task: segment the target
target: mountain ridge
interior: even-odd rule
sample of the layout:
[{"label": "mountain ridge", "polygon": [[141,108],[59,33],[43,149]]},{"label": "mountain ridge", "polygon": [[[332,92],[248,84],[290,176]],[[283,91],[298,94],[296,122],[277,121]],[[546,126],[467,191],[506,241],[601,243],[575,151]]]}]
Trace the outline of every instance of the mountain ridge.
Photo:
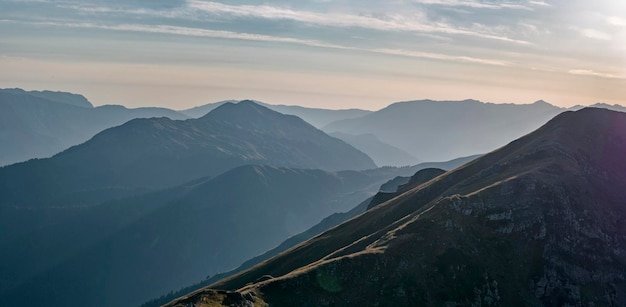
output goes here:
[{"label": "mountain ridge", "polygon": [[491,151],[504,145],[510,141],[536,129],[553,117],[566,110],[546,103],[524,104],[495,104],[469,99],[460,101],[447,101],[419,100],[394,103],[382,109],[358,118],[336,121],[322,128],[326,133],[340,132],[350,134],[372,134],[387,143],[403,150],[423,160],[432,161],[448,160],[456,157]]},{"label": "mountain ridge", "polygon": [[[626,163],[622,158],[626,151],[626,113],[587,108],[576,112],[563,112],[537,130],[467,164],[408,191],[335,228],[249,270],[214,284],[212,288],[232,291],[240,296],[239,302],[263,302],[278,306],[299,304],[322,305],[386,304],[455,305],[574,305],[595,304],[618,305],[626,299],[626,232],[620,225],[626,214],[623,201],[626,197]],[[185,306],[216,293],[210,287],[172,301],[168,306]],[[274,276],[259,280],[264,275]]]},{"label": "mountain ridge", "polygon": [[[120,126],[105,130],[83,144],[72,147],[48,159],[35,160],[0,168],[0,190],[5,191],[0,199],[31,205],[44,200],[37,198],[48,197],[48,203],[85,202],[107,196],[127,196],[134,189],[161,188],[178,184],[197,178],[216,175],[234,167],[246,164],[267,164],[290,167],[335,170],[376,168],[374,162],[366,155],[342,141],[331,137],[295,116],[284,115],[249,102],[237,107],[230,114],[240,116],[228,120],[209,114],[203,118],[178,121],[167,118],[134,119]],[[70,196],[77,192],[84,193],[84,198],[72,200]],[[226,105],[213,111],[221,114],[231,106]],[[264,114],[261,119],[257,112]]]},{"label": "mountain ridge", "polygon": [[128,109],[122,106],[107,105],[94,108],[88,100],[81,95],[61,92],[42,91],[38,92],[28,92],[18,89],[0,89],[0,142],[13,145],[2,147],[0,151],[0,166],[22,162],[36,158],[46,158],[58,153],[72,146],[85,142],[102,130],[122,124],[130,119],[167,116],[173,119],[185,119],[187,116],[168,109],[160,108],[146,108]]}]

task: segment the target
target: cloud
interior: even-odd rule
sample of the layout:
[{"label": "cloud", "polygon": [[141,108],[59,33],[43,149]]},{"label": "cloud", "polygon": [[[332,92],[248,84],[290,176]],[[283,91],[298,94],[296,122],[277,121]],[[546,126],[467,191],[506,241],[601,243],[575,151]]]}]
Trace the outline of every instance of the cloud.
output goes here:
[{"label": "cloud", "polygon": [[578,75],[589,76],[598,77],[610,79],[626,79],[626,76],[622,76],[609,73],[600,72],[592,71],[594,70],[580,69],[572,69],[574,70],[570,70],[567,72],[574,75]]},{"label": "cloud", "polygon": [[109,7],[92,5],[76,4],[61,4],[57,6],[60,8],[73,10],[81,13],[94,14],[114,14],[118,16],[121,15],[132,15],[153,17],[172,18],[191,18],[190,12],[182,8],[169,9],[165,10],[161,9],[136,8]]},{"label": "cloud", "polygon": [[[85,14],[95,15],[102,14],[114,15],[118,18],[124,15],[133,15],[138,18],[149,17],[177,19],[184,21],[206,21],[209,14],[213,20],[226,20],[236,18],[256,18],[271,21],[292,21],[304,24],[325,27],[350,28],[360,28],[370,30],[403,32],[425,34],[461,35],[529,46],[530,42],[509,37],[496,31],[491,27],[482,26],[477,22],[468,27],[464,27],[442,22],[434,22],[428,19],[424,12],[417,10],[388,13],[357,14],[341,12],[320,12],[301,10],[270,5],[233,5],[210,1],[198,0],[187,0],[182,6],[168,9],[138,8],[115,6],[101,6],[90,4],[73,4],[62,2],[56,6],[61,8],[73,10]],[[483,2],[456,0],[451,2],[471,3],[475,6],[496,7],[514,7],[514,4],[480,4]],[[449,2],[442,0],[424,0],[424,2],[432,3]]]},{"label": "cloud", "polygon": [[543,1],[528,1],[528,3],[536,6],[549,7],[553,6],[552,5],[547,3]]},{"label": "cloud", "polygon": [[542,1],[528,1],[527,3],[523,4],[518,1],[516,2],[505,1],[497,2],[491,2],[472,0],[415,0],[414,2],[421,4],[434,5],[446,6],[455,7],[464,7],[480,9],[503,9],[534,10],[533,6],[548,6],[550,5]]},{"label": "cloud", "polygon": [[440,33],[472,36],[481,38],[521,44],[530,44],[525,41],[513,39],[505,36],[477,31],[473,29],[457,27],[449,24],[430,22],[420,11],[409,14],[367,14],[327,13],[297,10],[267,5],[230,5],[216,2],[196,0],[188,0],[188,7],[205,13],[222,16],[259,18],[270,20],[289,20],[319,26],[342,27],[346,28],[355,27],[374,30],[387,31],[396,31],[430,33]]},{"label": "cloud", "polygon": [[626,19],[619,17],[615,16],[611,16],[606,19],[606,22],[610,25],[624,27],[626,27]]},{"label": "cloud", "polygon": [[327,43],[315,40],[308,40],[295,38],[274,36],[226,31],[220,31],[198,28],[185,27],[165,25],[147,25],[135,24],[105,25],[90,23],[70,23],[48,22],[31,22],[31,24],[77,28],[99,29],[106,30],[164,34],[185,36],[243,40],[278,43],[283,43],[303,45],[313,47],[356,51],[389,55],[448,61],[480,64],[494,66],[508,66],[511,64],[506,62],[492,59],[487,59],[464,56],[451,55],[439,53],[433,53],[410,50],[398,49],[372,48],[363,48]]},{"label": "cloud", "polygon": [[588,38],[599,40],[611,40],[612,36],[609,34],[598,30],[592,29],[582,29],[583,30],[580,30],[581,35],[582,35]]},{"label": "cloud", "polygon": [[59,23],[49,22],[47,23],[39,23],[57,26],[80,28],[86,28],[110,30],[166,34],[200,37],[231,39],[246,40],[268,42],[297,44],[316,47],[339,49],[348,49],[339,45],[325,43],[320,41],[264,35],[258,34],[216,30],[166,25],[150,25],[132,24],[110,25],[105,25],[89,23]]},{"label": "cloud", "polygon": [[495,66],[510,66],[510,63],[498,60],[486,59],[463,56],[459,56],[449,55],[437,53],[431,53],[398,49],[373,49],[367,51],[386,54],[420,58],[440,60],[460,62],[474,63]]}]

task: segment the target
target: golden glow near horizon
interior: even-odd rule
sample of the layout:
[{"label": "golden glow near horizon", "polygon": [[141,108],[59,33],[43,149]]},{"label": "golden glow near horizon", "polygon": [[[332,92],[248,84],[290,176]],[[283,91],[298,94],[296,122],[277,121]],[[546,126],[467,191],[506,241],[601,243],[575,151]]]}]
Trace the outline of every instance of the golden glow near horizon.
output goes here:
[{"label": "golden glow near horizon", "polygon": [[542,99],[559,106],[588,105],[595,102],[626,105],[626,4],[616,0],[594,1],[492,1],[466,0],[364,1],[266,1],[261,4],[257,1],[111,1],[107,2],[36,0],[0,0],[0,87],[13,87],[69,91],[83,94],[95,104],[122,104],[130,107],[157,106],[180,109],[226,99],[254,99],[276,104],[297,104],[313,107],[379,109],[393,102],[416,99],[459,100],[468,98],[497,103],[530,103]]}]

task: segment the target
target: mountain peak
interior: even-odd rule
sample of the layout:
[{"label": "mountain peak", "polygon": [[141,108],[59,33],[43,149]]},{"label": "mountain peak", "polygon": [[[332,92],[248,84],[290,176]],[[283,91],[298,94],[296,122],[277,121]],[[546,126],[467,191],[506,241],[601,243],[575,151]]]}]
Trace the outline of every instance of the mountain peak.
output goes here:
[{"label": "mountain peak", "polygon": [[252,100],[243,100],[238,102],[226,102],[199,119],[226,120],[252,120],[256,117],[263,116],[271,116],[284,115],[261,105]]}]

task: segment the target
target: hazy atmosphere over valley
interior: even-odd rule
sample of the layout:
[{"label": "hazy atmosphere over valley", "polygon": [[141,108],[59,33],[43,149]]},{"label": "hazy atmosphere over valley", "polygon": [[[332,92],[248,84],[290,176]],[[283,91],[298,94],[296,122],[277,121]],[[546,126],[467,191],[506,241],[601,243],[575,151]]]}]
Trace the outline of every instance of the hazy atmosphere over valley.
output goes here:
[{"label": "hazy atmosphere over valley", "polygon": [[626,2],[619,0],[317,0],[295,1],[271,0],[0,0],[0,306],[188,307],[215,306],[626,306]]}]

